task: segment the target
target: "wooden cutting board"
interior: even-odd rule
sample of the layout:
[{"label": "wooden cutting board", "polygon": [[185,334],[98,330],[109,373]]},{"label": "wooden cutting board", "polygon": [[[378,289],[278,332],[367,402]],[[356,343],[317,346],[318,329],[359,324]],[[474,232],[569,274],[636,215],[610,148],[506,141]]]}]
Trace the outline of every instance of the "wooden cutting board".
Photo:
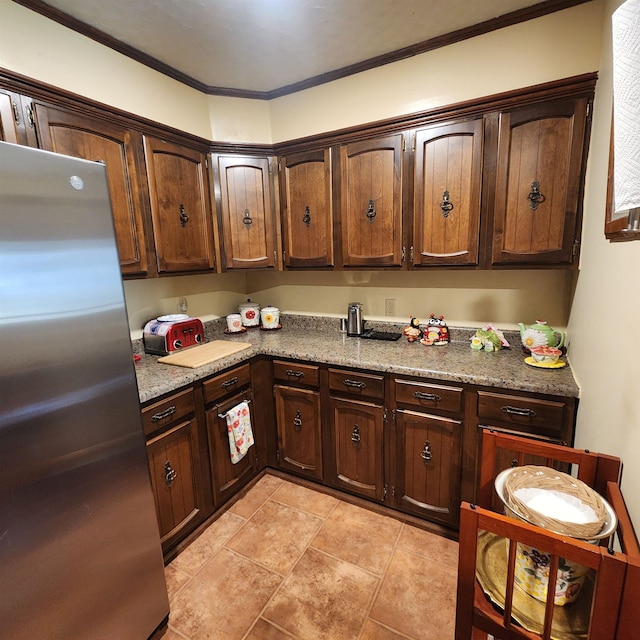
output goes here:
[{"label": "wooden cutting board", "polygon": [[187,349],[167,356],[160,357],[157,362],[161,363],[191,368],[197,368],[251,347],[251,343],[243,343],[221,340],[215,340],[205,344],[193,347]]}]

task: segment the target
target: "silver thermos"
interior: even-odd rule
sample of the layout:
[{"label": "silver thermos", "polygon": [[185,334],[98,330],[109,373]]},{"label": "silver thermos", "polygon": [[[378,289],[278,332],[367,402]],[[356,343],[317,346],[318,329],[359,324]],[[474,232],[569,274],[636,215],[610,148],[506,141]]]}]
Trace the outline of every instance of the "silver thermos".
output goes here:
[{"label": "silver thermos", "polygon": [[347,321],[347,336],[357,337],[362,335],[364,331],[364,321],[362,318],[362,304],[358,302],[352,302],[348,304]]}]

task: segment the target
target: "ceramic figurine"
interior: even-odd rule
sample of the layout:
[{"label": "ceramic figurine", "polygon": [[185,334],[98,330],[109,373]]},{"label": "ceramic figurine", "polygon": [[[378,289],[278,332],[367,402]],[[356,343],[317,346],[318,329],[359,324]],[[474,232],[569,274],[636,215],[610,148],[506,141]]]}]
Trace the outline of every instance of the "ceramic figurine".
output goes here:
[{"label": "ceramic figurine", "polygon": [[425,345],[435,345],[439,346],[448,344],[450,340],[449,330],[444,320],[444,316],[441,315],[437,317],[432,313],[429,317],[426,327],[423,332],[423,337],[420,342]]},{"label": "ceramic figurine", "polygon": [[523,349],[527,354],[532,347],[543,346],[562,348],[565,341],[565,332],[555,330],[547,325],[546,321],[537,320],[533,325],[525,326],[522,322],[518,325],[520,330]]},{"label": "ceramic figurine", "polygon": [[419,320],[411,315],[409,325],[405,326],[402,331],[403,335],[407,337],[408,342],[412,342],[416,341],[420,339],[422,335],[422,331],[419,327]]},{"label": "ceramic figurine", "polygon": [[489,323],[476,331],[475,335],[471,337],[471,342],[470,347],[475,350],[495,351],[499,350],[503,347],[508,347],[510,346],[508,342],[504,337],[503,332],[497,329],[493,324]]}]

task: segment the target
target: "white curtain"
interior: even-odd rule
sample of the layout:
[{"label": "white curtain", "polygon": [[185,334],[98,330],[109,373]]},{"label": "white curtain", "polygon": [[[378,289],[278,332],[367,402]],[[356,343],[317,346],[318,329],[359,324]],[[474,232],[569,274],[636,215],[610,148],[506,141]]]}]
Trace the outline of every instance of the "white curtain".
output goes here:
[{"label": "white curtain", "polygon": [[612,15],[613,54],[614,147],[614,183],[615,211],[620,212],[640,208],[640,0],[626,0]]}]

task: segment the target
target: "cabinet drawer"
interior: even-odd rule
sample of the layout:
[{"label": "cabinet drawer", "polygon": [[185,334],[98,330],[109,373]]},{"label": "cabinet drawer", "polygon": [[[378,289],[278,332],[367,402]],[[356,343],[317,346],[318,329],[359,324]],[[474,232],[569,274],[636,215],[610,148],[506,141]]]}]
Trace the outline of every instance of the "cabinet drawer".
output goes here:
[{"label": "cabinet drawer", "polygon": [[509,426],[515,430],[535,434],[548,435],[557,438],[561,437],[564,420],[566,404],[562,402],[478,391],[478,415],[480,423],[489,426],[494,421],[500,424]]},{"label": "cabinet drawer", "polygon": [[319,387],[319,366],[274,360],[273,367],[274,378],[276,381],[285,382],[290,385],[301,385]]},{"label": "cabinet drawer", "polygon": [[206,404],[213,402],[228,395],[238,389],[240,389],[250,384],[251,379],[250,368],[250,364],[245,364],[210,379],[203,384],[204,400]]},{"label": "cabinet drawer", "polygon": [[380,375],[373,375],[333,369],[329,369],[329,386],[330,390],[344,393],[354,396],[363,396],[380,399],[384,399],[384,376]]},{"label": "cabinet drawer", "polygon": [[142,418],[144,433],[148,435],[175,422],[188,415],[194,412],[195,408],[193,389],[190,388],[142,409]]},{"label": "cabinet drawer", "polygon": [[459,388],[399,379],[395,379],[395,398],[398,403],[407,404],[429,410],[439,410],[458,413],[462,411],[463,405],[463,389]]}]

